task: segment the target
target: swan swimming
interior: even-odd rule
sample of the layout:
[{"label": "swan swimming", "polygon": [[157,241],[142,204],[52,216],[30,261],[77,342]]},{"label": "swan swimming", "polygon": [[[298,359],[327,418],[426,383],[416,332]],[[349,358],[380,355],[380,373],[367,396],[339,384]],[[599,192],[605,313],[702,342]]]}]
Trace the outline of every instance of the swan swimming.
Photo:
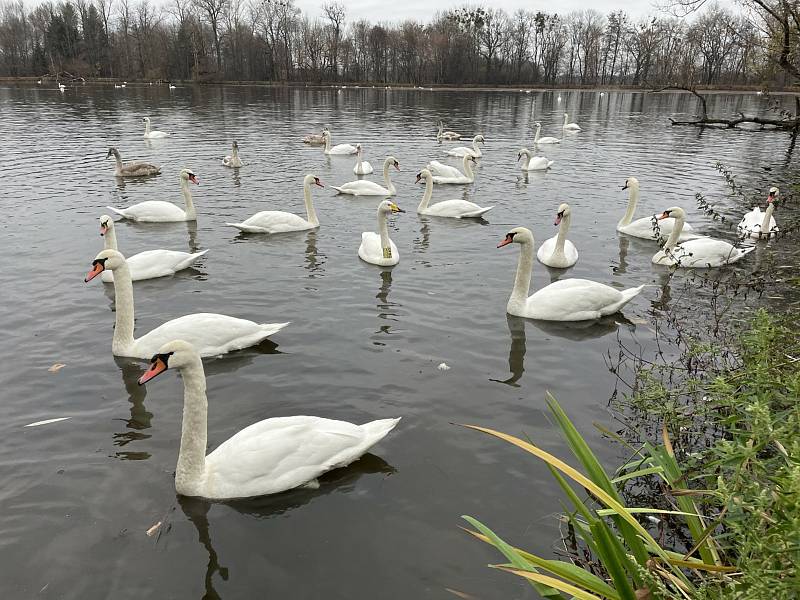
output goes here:
[{"label": "swan swimming", "polygon": [[324,154],[329,155],[350,155],[358,153],[358,148],[350,144],[341,144],[331,147],[331,132],[327,129],[323,131],[324,144]]},{"label": "swan swimming", "polygon": [[358,196],[392,196],[396,194],[396,189],[394,185],[391,181],[390,172],[390,167],[393,166],[398,171],[400,171],[399,162],[392,155],[385,159],[383,166],[383,175],[385,187],[368,180],[359,180],[345,183],[340,186],[330,186],[340,194],[346,194]]},{"label": "swan swimming", "polygon": [[125,209],[119,209],[109,206],[108,208],[124,218],[140,222],[169,222],[196,221],[196,212],[189,187],[189,182],[199,186],[199,181],[194,173],[188,169],[184,169],[180,172],[179,179],[186,209],[181,209],[174,204],[164,201],[147,201],[135,204]]},{"label": "swan swimming", "polygon": [[472,147],[461,146],[445,151],[448,156],[462,157],[466,155],[471,155],[477,158],[482,157],[482,153],[477,143],[485,143],[485,139],[484,136],[479,134],[474,137],[472,143]]},{"label": "swan swimming", "polygon": [[393,213],[402,213],[406,212],[390,200],[384,200],[378,206],[377,210],[378,232],[363,232],[360,246],[358,250],[358,256],[366,262],[380,266],[393,266],[399,263],[400,257],[398,250],[394,242],[389,238],[387,216]]},{"label": "swan swimming", "polygon": [[416,177],[415,184],[424,179],[425,183],[425,190],[421,201],[417,209],[417,213],[420,214],[441,217],[448,217],[460,219],[465,218],[479,218],[484,214],[493,208],[493,206],[486,207],[482,207],[472,202],[460,199],[447,200],[441,201],[429,206],[433,190],[433,180],[434,178],[428,169],[423,169]]},{"label": "swan swimming", "polygon": [[431,161],[426,165],[426,169],[431,172],[434,184],[469,184],[475,182],[475,176],[471,165],[477,163],[476,158],[470,154],[464,155],[462,163],[463,173],[456,168],[442,163],[438,161]]},{"label": "swan swimming", "polygon": [[161,168],[143,161],[136,161],[123,163],[119,151],[114,147],[109,147],[106,159],[111,156],[115,157],[116,166],[115,171],[115,176],[120,177],[139,177],[157,175],[161,173]]},{"label": "swan swimming", "polygon": [[520,169],[523,171],[543,171],[549,169],[554,164],[554,160],[550,160],[543,156],[533,156],[532,152],[526,148],[519,149],[517,161],[518,163],[520,159],[524,159]]},{"label": "swan swimming", "polygon": [[566,239],[571,220],[571,211],[570,206],[566,203],[562,203],[558,208],[554,225],[559,226],[559,230],[557,235],[546,240],[540,246],[537,252],[537,257],[539,261],[547,266],[554,268],[567,268],[573,266],[578,261],[578,252],[575,246],[571,241]]},{"label": "swan swimming", "polygon": [[152,130],[151,132],[151,122],[149,117],[143,117],[143,121],[145,124],[145,131],[143,137],[147,139],[159,139],[168,137],[170,135],[167,133],[162,131]]},{"label": "swan swimming", "polygon": [[238,152],[238,143],[234,140],[232,143],[232,154],[224,157],[222,161],[222,165],[226,167],[233,168],[239,168],[243,166],[243,163],[240,158]]},{"label": "swan swimming", "polygon": [[265,211],[259,212],[241,223],[226,223],[226,225],[234,227],[246,233],[280,233],[316,229],[320,225],[313,204],[311,189],[312,185],[324,188],[319,178],[312,174],[307,174],[303,181],[305,207],[307,214],[307,220],[295,214],[281,211]]},{"label": "swan swimming", "polygon": [[355,166],[353,170],[354,174],[359,175],[367,175],[373,173],[373,168],[371,164],[367,161],[362,161],[362,149],[361,144],[356,144],[357,152],[357,161]]},{"label": "swan swimming", "polygon": [[[669,236],[675,225],[675,219],[671,217],[666,219],[658,220],[655,215],[633,220],[639,198],[640,186],[638,179],[634,177],[628,177],[621,190],[629,190],[629,198],[626,212],[617,225],[617,231],[631,236],[645,239],[656,240],[660,239],[661,235]],[[701,237],[692,232],[694,227],[685,222],[679,240],[686,240]]]},{"label": "swan swimming", "polygon": [[581,127],[575,122],[571,123],[568,122],[569,118],[568,113],[564,112],[564,121],[562,129],[568,131],[582,131]]},{"label": "swan swimming", "polygon": [[755,207],[749,212],[745,214],[737,227],[739,234],[743,237],[748,237],[756,239],[766,239],[779,233],[779,229],[773,215],[775,208],[775,203],[778,199],[779,191],[778,187],[771,187],[768,195],[766,212],[762,213],[759,207]]},{"label": "swan swimming", "polygon": [[541,144],[556,144],[561,142],[561,139],[549,136],[540,137],[541,127],[541,123],[537,122],[535,125],[535,135],[533,143],[534,145]]}]

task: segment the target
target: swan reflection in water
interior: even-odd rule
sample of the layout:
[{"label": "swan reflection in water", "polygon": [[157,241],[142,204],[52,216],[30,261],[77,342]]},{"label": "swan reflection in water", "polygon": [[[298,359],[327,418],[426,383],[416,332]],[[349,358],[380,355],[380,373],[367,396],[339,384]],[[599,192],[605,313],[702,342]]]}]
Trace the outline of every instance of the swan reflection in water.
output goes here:
[{"label": "swan reflection in water", "polygon": [[[378,318],[387,321],[399,321],[398,316],[393,310],[398,304],[389,301],[389,294],[391,289],[393,278],[391,269],[382,269],[380,272],[381,284],[375,297],[378,301],[376,307],[378,310]],[[380,334],[391,335],[391,325],[387,324],[381,324],[375,334]],[[376,345],[383,345],[383,342],[377,341],[376,335],[373,335],[373,343]]]},{"label": "swan reflection in water", "polygon": [[[307,504],[332,492],[349,493],[354,489],[357,481],[362,475],[380,473],[388,476],[395,473],[396,469],[380,458],[368,453],[355,462],[346,467],[330,471],[319,478],[320,487],[316,489],[300,488],[273,495],[219,503],[231,508],[244,515],[250,515],[260,520],[269,519]],[[212,532],[208,517],[209,511],[216,503],[204,499],[182,496],[177,496],[177,502],[186,518],[194,525],[198,534],[198,540],[207,553],[208,559],[204,575],[204,591],[203,600],[217,600],[221,598],[215,587],[215,582],[228,580],[237,574],[236,567],[223,566],[212,541]],[[172,525],[166,522],[161,528],[162,533],[159,538],[169,534]],[[243,565],[238,575],[247,576],[247,567]],[[177,519],[175,511],[169,511],[170,519]]]},{"label": "swan reflection in water", "polygon": [[305,261],[304,268],[310,272],[309,278],[314,278],[316,273],[324,273],[324,266],[327,261],[327,256],[323,253],[318,253],[317,242],[317,230],[308,230],[306,240]]},{"label": "swan reflection in water", "polygon": [[[141,442],[150,438],[150,434],[144,432],[151,428],[152,413],[147,410],[144,401],[147,394],[146,387],[138,385],[138,379],[145,370],[141,362],[128,358],[114,357],[114,360],[121,372],[124,386],[129,398],[130,405],[130,419],[120,419],[125,425],[125,431],[113,433],[113,444],[121,448],[135,442]],[[116,452],[114,456],[121,460],[145,460],[150,458],[150,453],[145,451],[121,450]]]}]

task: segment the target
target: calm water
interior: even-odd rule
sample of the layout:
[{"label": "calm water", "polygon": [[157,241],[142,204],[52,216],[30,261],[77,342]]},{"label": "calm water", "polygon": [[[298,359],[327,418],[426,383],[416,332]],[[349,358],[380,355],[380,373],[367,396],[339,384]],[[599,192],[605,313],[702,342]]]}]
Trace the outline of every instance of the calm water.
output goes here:
[{"label": "calm water", "polygon": [[[701,191],[734,216],[751,206],[736,205],[713,165],[719,159],[743,173],[785,173],[792,161],[788,135],[669,128],[666,116],[695,110],[689,96],[567,92],[542,94],[301,89],[128,87],[124,90],[86,86],[66,90],[0,88],[2,219],[0,350],[3,418],[0,422],[0,558],[3,564],[2,597],[13,598],[451,598],[450,588],[480,598],[534,598],[528,584],[484,567],[499,555],[459,531],[461,513],[475,515],[520,546],[548,555],[557,539],[558,492],[543,464],[502,443],[450,424],[463,421],[526,435],[558,455],[568,455],[545,412],[544,391],[552,391],[612,468],[618,457],[592,430],[591,421],[610,422],[606,403],[614,384],[602,357],[620,338],[628,345],[652,346],[651,319],[671,296],[664,270],[650,265],[654,244],[617,236],[614,226],[626,208],[625,177],[637,175],[643,188],[638,216],[682,204],[697,228],[731,239],[731,234],[697,212],[693,194]],[[263,321],[292,321],[269,344],[207,362],[210,448],[258,419],[306,413],[357,422],[402,415],[401,425],[366,458],[323,479],[322,488],[216,505],[175,497],[173,478],[181,429],[182,383],[170,374],[144,388],[135,385],[144,363],[112,358],[113,287],[82,280],[101,244],[97,220],[107,205],[124,206],[151,198],[181,202],[176,174],[186,165],[202,180],[194,191],[198,224],[118,224],[120,249],[129,254],[150,248],[211,249],[194,270],[135,284],[137,333],[184,313],[212,311]],[[539,241],[554,234],[554,208],[566,200],[574,209],[570,237],[580,249],[580,262],[565,275],[591,278],[620,288],[653,283],[614,320],[587,327],[539,324],[505,316],[516,265],[517,246],[497,250],[494,245],[515,225],[529,225]],[[356,200],[325,190],[314,191],[320,230],[276,236],[243,236],[223,225],[269,208],[303,213],[301,178],[311,171],[329,185],[353,180],[351,157],[328,157],[298,140],[328,124],[337,143],[360,142],[377,171],[389,152],[400,160],[397,203],[409,212],[392,219],[390,231],[402,257],[393,271],[366,265],[356,255],[362,231],[375,230],[375,199]],[[487,137],[474,186],[436,186],[433,200],[462,197],[496,207],[482,223],[419,218],[414,211],[424,189],[413,181],[422,164],[443,154],[434,136],[439,117],[453,130]],[[559,135],[564,107],[585,129],[545,153],[556,162],[551,171],[521,180],[514,160],[530,136],[530,103],[535,96],[544,135]],[[162,176],[142,181],[116,181],[106,148],[118,144],[125,160],[145,159],[163,166]],[[756,95],[714,95],[708,108],[724,113],[760,106]],[[770,243],[735,268],[743,272],[777,260]],[[247,166],[234,173],[219,162],[236,138]],[[143,115],[174,136],[148,143],[141,140]],[[561,275],[536,265],[533,282],[535,289]],[[72,419],[27,430],[25,424],[62,415]],[[145,530],[162,520],[161,536],[146,537]],[[55,362],[67,364],[58,374],[47,371]]]}]

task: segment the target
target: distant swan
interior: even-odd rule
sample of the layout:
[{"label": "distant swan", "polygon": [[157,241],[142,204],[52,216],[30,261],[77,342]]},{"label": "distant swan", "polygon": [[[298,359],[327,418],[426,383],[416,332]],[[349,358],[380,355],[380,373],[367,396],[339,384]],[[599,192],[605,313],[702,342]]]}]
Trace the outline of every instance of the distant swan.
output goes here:
[{"label": "distant swan", "polygon": [[777,234],[779,231],[776,221],[772,215],[775,209],[775,202],[779,194],[778,187],[771,187],[768,195],[766,212],[762,213],[759,207],[755,207],[749,212],[745,214],[737,227],[739,234],[743,237],[748,237],[756,239],[766,239]]},{"label": "distant swan", "polygon": [[141,161],[136,161],[123,163],[119,151],[114,147],[109,147],[106,159],[113,155],[115,158],[116,164],[115,175],[119,177],[137,177],[157,175],[161,173],[161,168],[157,166]]},{"label": "distant swan", "polygon": [[196,221],[196,213],[188,183],[199,184],[199,181],[193,172],[184,168],[180,173],[179,178],[185,205],[185,210],[169,202],[161,201],[147,201],[136,204],[124,209],[118,209],[110,206],[106,207],[127,219],[142,222],[169,222]]},{"label": "distant swan", "polygon": [[222,163],[223,166],[233,168],[238,168],[242,167],[243,163],[239,157],[238,150],[238,143],[234,140],[232,143],[232,154],[223,158]]},{"label": "distant swan", "polygon": [[569,131],[581,131],[581,127],[575,122],[571,123],[568,122],[569,118],[568,113],[564,113],[564,123],[562,129]]},{"label": "distant swan", "polygon": [[313,229],[319,227],[319,222],[313,204],[311,189],[312,185],[324,187],[319,178],[314,175],[310,174],[305,176],[303,183],[305,207],[307,214],[307,220],[295,214],[281,211],[265,211],[259,212],[241,223],[226,223],[226,225],[235,227],[246,233],[280,233]]},{"label": "distant swan", "polygon": [[359,196],[392,196],[396,194],[396,189],[391,180],[389,171],[390,166],[394,166],[396,170],[400,170],[399,163],[392,155],[385,159],[383,166],[383,176],[386,186],[384,187],[372,181],[364,180],[359,180],[346,183],[339,186],[330,186],[339,193]]},{"label": "distant swan", "polygon": [[519,150],[517,161],[524,159],[520,169],[523,171],[540,171],[549,169],[554,163],[554,161],[550,160],[543,156],[533,156],[532,152],[525,148]]},{"label": "distant swan", "polygon": [[444,200],[429,206],[433,190],[433,177],[431,173],[428,169],[424,169],[416,176],[416,181],[425,180],[425,190],[421,201],[417,209],[418,214],[442,217],[460,218],[478,218],[493,208],[493,206],[486,207],[482,207],[472,202],[461,199]]},{"label": "distant swan", "polygon": [[462,163],[463,173],[456,168],[442,163],[438,161],[431,161],[426,167],[432,174],[434,184],[469,184],[475,182],[475,176],[470,165],[476,163],[476,158],[470,154],[464,155]]},{"label": "distant swan", "polygon": [[[639,198],[640,185],[638,179],[629,176],[621,190],[629,189],[629,198],[626,213],[618,223],[616,231],[635,237],[654,240],[658,240],[661,235],[669,236],[675,226],[675,219],[671,217],[657,221],[655,215],[632,220],[636,210]],[[700,237],[696,234],[692,233],[693,229],[690,224],[685,223],[679,241]]]},{"label": "distant swan", "polygon": [[357,255],[366,262],[380,266],[393,266],[399,263],[400,258],[398,250],[394,242],[389,238],[387,220],[388,215],[397,212],[405,212],[392,201],[384,200],[378,206],[377,212],[378,232],[362,232],[362,239]]},{"label": "distant swan", "polygon": [[146,359],[156,353],[163,344],[175,340],[184,340],[193,344],[202,357],[218,356],[255,345],[284,328],[288,323],[259,324],[252,321],[215,313],[194,313],[166,322],[139,338],[134,338],[134,300],[130,270],[124,256],[116,250],[102,250],[95,259],[84,281],[89,282],[107,269],[114,271],[115,309],[115,324],[112,341],[112,353],[116,356]]},{"label": "distant swan", "polygon": [[536,128],[535,135],[533,143],[534,145],[541,144],[556,144],[561,142],[561,139],[549,136],[540,137],[541,127],[541,123],[537,122],[535,126]]},{"label": "distant swan", "polygon": [[664,211],[657,219],[664,220],[671,217],[675,219],[675,225],[664,247],[652,257],[652,263],[687,268],[698,268],[717,267],[737,262],[753,250],[754,246],[742,249],[722,240],[706,237],[693,239],[677,243],[684,224],[685,212],[681,207],[673,207]]},{"label": "distant swan", "polygon": [[327,131],[327,127],[322,129],[322,133],[318,134],[309,134],[305,136],[302,141],[306,144],[313,145],[325,145],[325,132]]},{"label": "distant swan", "polygon": [[329,155],[351,155],[357,153],[357,148],[350,144],[341,144],[331,147],[331,135],[329,130],[324,130],[323,135],[325,141],[324,154]]},{"label": "distant swan", "polygon": [[162,345],[152,357],[149,368],[138,381],[141,386],[170,368],[180,372],[184,388],[182,428],[175,478],[175,488],[178,494],[215,500],[228,500],[273,494],[303,486],[315,486],[317,477],[333,469],[346,466],[358,459],[393,430],[400,419],[381,419],[358,425],[349,422],[310,416],[289,416],[265,419],[250,425],[218,445],[207,455],[207,412],[206,379],[201,359],[193,345],[179,339]]},{"label": "distant swan", "polygon": [[460,140],[462,136],[456,132],[450,131],[444,131],[444,125],[443,121],[440,121],[439,124],[437,136],[437,140]]},{"label": "distant swan", "polygon": [[155,130],[151,131],[151,123],[149,117],[143,117],[143,121],[145,124],[145,131],[143,137],[147,139],[154,139],[165,138],[169,136],[169,134],[165,132]]},{"label": "distant swan", "polygon": [[471,155],[477,158],[481,157],[482,153],[477,144],[486,142],[484,136],[480,135],[477,135],[473,138],[472,147],[462,146],[445,151],[445,154],[452,156],[461,157],[467,155]]},{"label": "distant swan", "polygon": [[557,236],[551,237],[541,244],[537,252],[537,257],[540,262],[550,267],[557,268],[567,268],[572,266],[578,261],[578,252],[574,244],[566,238],[569,228],[571,220],[571,209],[567,203],[563,203],[559,206],[554,225],[560,226]]},{"label": "distant swan", "polygon": [[373,173],[373,168],[371,164],[367,161],[362,161],[362,149],[360,144],[356,144],[357,152],[357,161],[355,166],[353,170],[355,175],[365,175]]}]

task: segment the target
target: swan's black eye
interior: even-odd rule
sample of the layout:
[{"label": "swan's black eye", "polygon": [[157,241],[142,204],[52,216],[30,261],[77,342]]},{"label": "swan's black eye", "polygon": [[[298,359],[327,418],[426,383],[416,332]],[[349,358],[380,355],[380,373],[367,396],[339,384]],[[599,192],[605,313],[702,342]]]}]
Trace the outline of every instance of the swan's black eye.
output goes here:
[{"label": "swan's black eye", "polygon": [[165,366],[168,366],[169,357],[175,353],[173,352],[167,352],[169,353],[155,354],[151,359],[151,364],[153,364],[160,360],[164,363]]},{"label": "swan's black eye", "polygon": [[665,215],[670,215],[672,211],[671,210],[667,210],[665,211],[664,212]]},{"label": "swan's black eye", "polygon": [[557,213],[558,218],[559,217],[563,217],[564,215],[564,211],[561,211]]},{"label": "swan's black eye", "polygon": [[513,241],[513,239],[516,234],[516,232],[509,232],[506,236],[506,240],[511,241]]},{"label": "swan's black eye", "polygon": [[99,263],[104,269],[105,267],[105,263],[107,259],[108,258],[103,258],[101,259],[96,259],[92,262],[92,266],[97,266]]}]

